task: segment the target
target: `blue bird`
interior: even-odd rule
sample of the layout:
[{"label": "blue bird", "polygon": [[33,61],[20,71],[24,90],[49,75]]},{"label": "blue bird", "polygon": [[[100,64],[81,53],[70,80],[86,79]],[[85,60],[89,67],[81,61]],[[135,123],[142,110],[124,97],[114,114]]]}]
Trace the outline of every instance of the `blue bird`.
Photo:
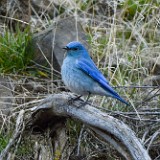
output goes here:
[{"label": "blue bird", "polygon": [[127,105],[129,105],[126,101],[119,96],[109,84],[109,83],[103,75],[98,69],[95,64],[90,57],[86,49],[80,42],[74,41],[66,45],[63,49],[65,49],[67,52],[66,56],[63,62],[61,70],[62,79],[65,85],[73,92],[81,96],[86,95],[88,95],[88,99],[91,93],[92,94],[112,97],[119,100]]}]

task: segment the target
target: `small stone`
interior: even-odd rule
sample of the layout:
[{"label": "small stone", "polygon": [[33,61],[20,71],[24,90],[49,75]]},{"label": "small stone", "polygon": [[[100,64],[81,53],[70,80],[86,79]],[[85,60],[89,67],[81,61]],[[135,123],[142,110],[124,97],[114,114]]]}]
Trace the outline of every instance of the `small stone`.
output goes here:
[{"label": "small stone", "polygon": [[159,86],[160,84],[160,75],[156,75],[154,76],[150,76],[144,79],[143,82],[144,85],[157,86]]},{"label": "small stone", "polygon": [[149,48],[142,50],[141,55],[140,53],[143,67],[147,68],[150,73],[150,74],[155,75],[160,75],[160,49],[159,47],[155,48],[157,47],[153,48]]}]

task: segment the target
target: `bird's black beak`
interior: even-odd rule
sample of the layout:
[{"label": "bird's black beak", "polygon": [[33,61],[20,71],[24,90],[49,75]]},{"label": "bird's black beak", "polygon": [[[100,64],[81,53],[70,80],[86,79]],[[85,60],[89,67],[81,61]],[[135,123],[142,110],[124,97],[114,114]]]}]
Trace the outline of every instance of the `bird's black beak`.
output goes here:
[{"label": "bird's black beak", "polygon": [[70,49],[66,46],[61,49],[69,50]]}]

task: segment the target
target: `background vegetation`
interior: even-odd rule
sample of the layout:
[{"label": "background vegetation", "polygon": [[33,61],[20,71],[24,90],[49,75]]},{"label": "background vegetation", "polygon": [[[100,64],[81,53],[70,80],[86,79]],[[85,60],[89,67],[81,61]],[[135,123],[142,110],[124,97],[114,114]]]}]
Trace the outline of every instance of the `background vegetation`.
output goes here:
[{"label": "background vegetation", "polygon": [[[0,71],[1,75],[9,76],[14,79],[16,86],[13,91],[16,100],[13,114],[4,118],[3,112],[1,115],[2,125],[0,132],[0,151],[2,151],[8,143],[14,128],[14,119],[19,111],[29,103],[33,104],[51,93],[56,93],[62,91],[63,84],[58,73],[56,80],[54,78],[50,68],[43,69],[35,67],[33,62],[34,52],[32,47],[28,47],[32,39],[32,35],[46,29],[52,23],[59,19],[71,16],[80,22],[87,36],[88,43],[91,45],[90,54],[97,65],[117,91],[121,95],[132,104],[132,107],[126,107],[115,100],[106,97],[92,96],[91,101],[96,106],[128,124],[135,132],[149,152],[152,158],[156,160],[160,157],[160,104],[160,90],[158,82],[155,85],[153,77],[160,73],[155,71],[156,66],[160,65],[160,20],[159,22],[160,12],[159,7],[160,3],[159,0],[138,0],[104,1],[88,0],[80,1],[73,0],[69,1],[57,1],[51,2],[45,5],[40,5],[40,10],[34,10],[32,5],[31,9],[34,14],[28,16],[33,16],[28,24],[23,27],[23,21],[19,23],[19,17],[9,26],[12,16],[4,16],[3,18],[9,21],[2,23],[4,27],[0,36]],[[72,152],[69,154],[76,155],[77,140],[81,137],[81,159],[123,159],[110,145],[103,144],[96,140],[86,127],[78,122],[67,121],[67,146],[71,146]],[[49,140],[47,132],[43,137],[37,137],[34,141],[31,136],[23,139],[18,143],[14,156],[15,159],[34,159],[35,154],[31,148],[34,148],[36,142],[44,144],[45,148],[50,154],[49,146],[46,145]],[[33,82],[39,85],[38,89],[27,82]],[[57,160],[64,153],[57,152]],[[154,61],[156,65],[151,63]],[[31,140],[31,144],[27,142]]]}]

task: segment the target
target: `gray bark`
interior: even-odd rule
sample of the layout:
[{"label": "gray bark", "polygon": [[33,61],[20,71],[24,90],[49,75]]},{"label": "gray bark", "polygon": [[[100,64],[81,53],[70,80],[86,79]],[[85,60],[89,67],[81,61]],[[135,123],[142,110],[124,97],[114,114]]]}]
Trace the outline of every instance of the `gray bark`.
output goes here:
[{"label": "gray bark", "polygon": [[138,139],[133,131],[125,124],[121,121],[107,114],[92,106],[87,104],[87,105],[80,107],[78,106],[81,106],[83,102],[79,100],[73,103],[68,104],[68,99],[72,97],[70,96],[65,93],[63,94],[58,94],[52,95],[46,98],[39,106],[32,108],[33,114],[32,119],[31,121],[33,126],[39,119],[43,120],[44,116],[46,121],[46,117],[51,118],[59,117],[60,118],[70,118],[77,119],[82,122],[86,125],[94,132],[97,137],[106,142],[108,142],[115,147],[115,149],[119,152],[128,160],[132,159],[135,160],[151,160],[151,159],[146,150],[143,146],[139,139]]}]

